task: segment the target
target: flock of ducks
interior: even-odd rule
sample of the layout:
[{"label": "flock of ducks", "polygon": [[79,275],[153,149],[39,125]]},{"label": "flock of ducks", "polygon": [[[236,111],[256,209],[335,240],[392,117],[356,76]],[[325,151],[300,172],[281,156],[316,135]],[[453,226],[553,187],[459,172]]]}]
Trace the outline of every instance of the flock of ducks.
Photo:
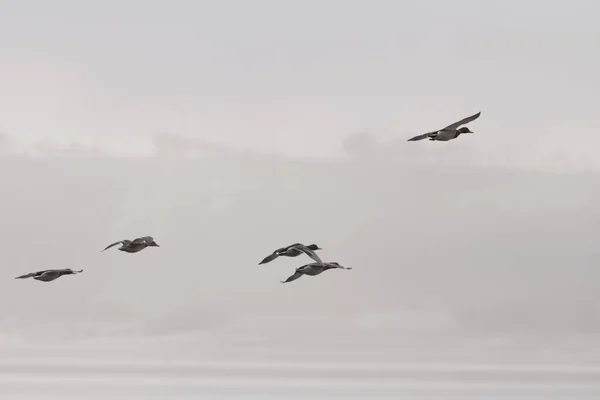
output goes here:
[{"label": "flock of ducks", "polygon": [[315,244],[313,244],[306,246],[300,243],[296,243],[289,246],[278,249],[261,261],[259,265],[268,263],[281,256],[296,257],[302,254],[306,254],[315,261],[315,262],[304,265],[296,269],[294,274],[281,283],[287,283],[298,279],[304,275],[314,276],[318,275],[327,270],[332,269],[353,269],[350,267],[344,267],[336,262],[323,262],[314,251],[322,249]]},{"label": "flock of ducks", "polygon": [[[313,276],[318,275],[327,270],[332,269],[353,269],[341,266],[338,262],[323,262],[319,256],[314,251],[321,250],[321,248],[315,244],[307,246],[300,243],[296,243],[276,250],[261,261],[259,265],[268,263],[279,257],[296,257],[302,254],[306,254],[316,262],[303,265],[296,269],[294,274],[281,283],[291,282],[305,275]],[[160,247],[151,236],[145,236],[132,240],[124,240],[118,241],[107,246],[103,251],[115,246],[121,244],[118,250],[129,253],[136,253],[148,247]],[[77,271],[70,269],[51,269],[34,272],[16,277],[15,279],[19,279],[32,278],[39,281],[48,282],[52,281],[64,275],[73,275],[84,271],[82,270]]]},{"label": "flock of ducks", "polygon": [[[353,268],[341,266],[338,262],[323,262],[315,252],[322,249],[317,244],[311,244],[307,246],[300,243],[296,243],[285,247],[279,248],[263,259],[258,265],[266,264],[273,261],[279,257],[297,257],[304,254],[310,257],[314,262],[306,264],[296,268],[295,273],[281,283],[286,283],[291,282],[300,278],[304,275],[315,276],[331,269],[342,269],[349,270]],[[481,112],[472,115],[438,130],[412,137],[407,141],[419,141],[425,139],[432,141],[449,141],[455,139],[461,134],[474,133],[467,127],[460,127],[475,120],[480,116]],[[129,253],[136,253],[148,247],[160,247],[151,236],[145,236],[130,240],[122,240],[112,243],[101,251],[104,251],[120,244],[118,250]],[[83,270],[61,269],[49,269],[26,274],[17,277],[14,279],[21,279],[32,278],[39,281],[45,282],[49,282],[65,275],[74,275],[83,272]]]}]

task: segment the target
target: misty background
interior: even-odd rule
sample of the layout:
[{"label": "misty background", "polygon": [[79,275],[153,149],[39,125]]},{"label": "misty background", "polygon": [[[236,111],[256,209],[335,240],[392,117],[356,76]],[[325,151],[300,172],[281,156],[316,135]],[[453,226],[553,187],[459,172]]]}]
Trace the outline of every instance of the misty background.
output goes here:
[{"label": "misty background", "polygon": [[[0,167],[3,257],[0,285],[0,348],[5,356],[174,357],[178,359],[323,362],[478,361],[597,363],[600,328],[598,224],[600,220],[597,146],[600,45],[597,2],[482,1],[226,1],[216,2],[106,1],[99,3],[58,0],[51,3],[6,1],[0,4]],[[258,262],[275,249],[296,242],[319,244],[321,258],[354,268],[279,284],[309,258],[282,258],[261,267]],[[448,143],[406,142],[409,137],[440,128],[480,110],[481,117],[468,125],[475,133]],[[111,242],[151,234],[160,246],[134,254],[101,250]],[[50,268],[84,269],[84,273],[48,283],[12,279],[20,274]]]}]

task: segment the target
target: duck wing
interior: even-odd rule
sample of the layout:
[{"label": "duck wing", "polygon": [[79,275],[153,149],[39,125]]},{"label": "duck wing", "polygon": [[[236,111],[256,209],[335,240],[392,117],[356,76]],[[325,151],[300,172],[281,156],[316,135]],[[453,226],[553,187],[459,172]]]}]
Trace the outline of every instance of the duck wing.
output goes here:
[{"label": "duck wing", "polygon": [[40,275],[46,272],[45,270],[43,271],[41,271],[30,273],[16,277],[15,279],[22,279],[29,278]]},{"label": "duck wing", "polygon": [[466,124],[476,119],[480,116],[481,112],[479,112],[471,116],[465,118],[452,124],[447,126],[442,130],[455,130],[462,125]]},{"label": "duck wing", "polygon": [[302,246],[303,245],[299,243],[295,243],[295,244],[280,248],[276,250],[271,254],[263,259],[259,264],[259,265],[271,262],[272,261],[279,257],[282,253],[284,253],[290,249],[291,248],[298,246]]},{"label": "duck wing", "polygon": [[293,247],[296,249],[305,253],[306,254],[315,261],[320,264],[323,264],[323,262],[317,254],[312,250],[305,246],[300,244]]},{"label": "duck wing", "polygon": [[429,138],[433,134],[437,132],[438,131],[435,131],[431,132],[415,136],[407,140],[408,141],[417,141]]},{"label": "duck wing", "polygon": [[294,274],[289,277],[284,281],[281,281],[281,283],[287,283],[295,280],[301,278],[303,274],[300,272],[296,271]]},{"label": "duck wing", "polygon": [[263,259],[259,264],[260,265],[268,263],[274,260],[279,257],[278,251],[275,251],[275,252],[268,256]]},{"label": "duck wing", "polygon": [[104,249],[101,251],[104,251],[119,244],[123,244],[124,245],[130,241],[127,240],[122,240],[113,243],[109,245]]}]

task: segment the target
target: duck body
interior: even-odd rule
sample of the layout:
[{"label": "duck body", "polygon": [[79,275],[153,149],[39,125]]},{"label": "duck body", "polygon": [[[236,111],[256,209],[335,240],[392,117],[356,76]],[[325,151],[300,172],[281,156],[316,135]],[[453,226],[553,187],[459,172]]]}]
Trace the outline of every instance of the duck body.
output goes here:
[{"label": "duck body", "polygon": [[269,263],[279,257],[283,256],[290,257],[296,257],[302,254],[307,254],[316,261],[319,262],[321,261],[315,253],[315,251],[322,249],[317,245],[313,244],[306,246],[300,243],[296,243],[276,250],[271,254],[263,259],[258,265]]},{"label": "duck body", "polygon": [[476,119],[480,116],[481,112],[478,113],[454,123],[440,130],[430,132],[410,138],[408,141],[417,141],[425,139],[429,139],[431,141],[449,141],[455,139],[462,134],[471,133],[475,133],[467,127],[458,128],[463,125],[472,121]]},{"label": "duck body", "polygon": [[136,253],[148,247],[160,247],[154,240],[151,236],[146,236],[144,237],[137,238],[132,241],[130,240],[123,240],[113,243],[101,251],[104,251],[121,243],[121,247],[118,248],[118,250],[129,253]]},{"label": "duck body", "polygon": [[296,269],[294,274],[286,279],[285,281],[282,281],[282,283],[287,283],[298,279],[304,275],[315,276],[320,274],[327,270],[332,269],[344,269],[349,270],[353,268],[349,267],[345,267],[336,262],[322,262],[320,263],[316,262],[314,263],[306,264]]},{"label": "duck body", "polygon": [[19,279],[32,278],[39,281],[48,282],[52,281],[64,275],[71,275],[83,272],[82,270],[75,271],[71,269],[49,269],[51,270],[36,271],[38,272],[31,273],[16,277],[15,279]]},{"label": "duck body", "polygon": [[466,127],[465,128],[461,128],[457,130],[443,130],[437,131],[430,133],[428,137],[430,141],[447,141],[455,139],[461,134],[466,133],[474,133]]}]

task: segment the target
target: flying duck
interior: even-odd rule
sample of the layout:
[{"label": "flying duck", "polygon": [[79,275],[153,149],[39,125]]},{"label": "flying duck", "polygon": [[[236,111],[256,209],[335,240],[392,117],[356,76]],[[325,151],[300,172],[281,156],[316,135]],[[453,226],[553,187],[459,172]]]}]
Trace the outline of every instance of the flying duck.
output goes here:
[{"label": "flying duck", "polygon": [[54,280],[64,275],[68,275],[75,274],[82,272],[84,270],[75,271],[71,269],[51,269],[49,270],[45,270],[27,274],[20,276],[16,277],[15,279],[33,278],[40,281],[49,282]]},{"label": "flying duck", "polygon": [[321,259],[316,255],[315,251],[322,249],[315,244],[313,244],[306,246],[300,243],[296,243],[276,250],[270,255],[264,258],[259,264],[259,265],[268,263],[272,261],[281,256],[296,257],[303,253],[306,254],[318,263],[322,263]]},{"label": "flying duck", "polygon": [[135,253],[140,251],[148,247],[160,247],[154,240],[151,236],[147,236],[143,237],[137,238],[132,241],[130,240],[122,240],[111,244],[101,251],[104,251],[110,248],[119,244],[122,244],[122,246],[118,248],[118,250],[130,253]]},{"label": "flying duck", "polygon": [[454,123],[440,130],[435,131],[416,136],[407,141],[417,141],[428,138],[432,141],[448,141],[457,138],[460,134],[471,133],[475,132],[470,131],[468,127],[464,127],[457,129],[460,126],[468,123],[475,120],[480,116],[481,112],[478,113]]},{"label": "flying duck", "polygon": [[295,280],[305,275],[314,276],[318,275],[327,270],[332,269],[344,269],[349,270],[353,268],[349,267],[344,267],[340,265],[336,262],[328,262],[322,263],[317,262],[304,265],[296,269],[294,274],[286,279],[285,281],[282,281],[282,283],[287,283]]}]

